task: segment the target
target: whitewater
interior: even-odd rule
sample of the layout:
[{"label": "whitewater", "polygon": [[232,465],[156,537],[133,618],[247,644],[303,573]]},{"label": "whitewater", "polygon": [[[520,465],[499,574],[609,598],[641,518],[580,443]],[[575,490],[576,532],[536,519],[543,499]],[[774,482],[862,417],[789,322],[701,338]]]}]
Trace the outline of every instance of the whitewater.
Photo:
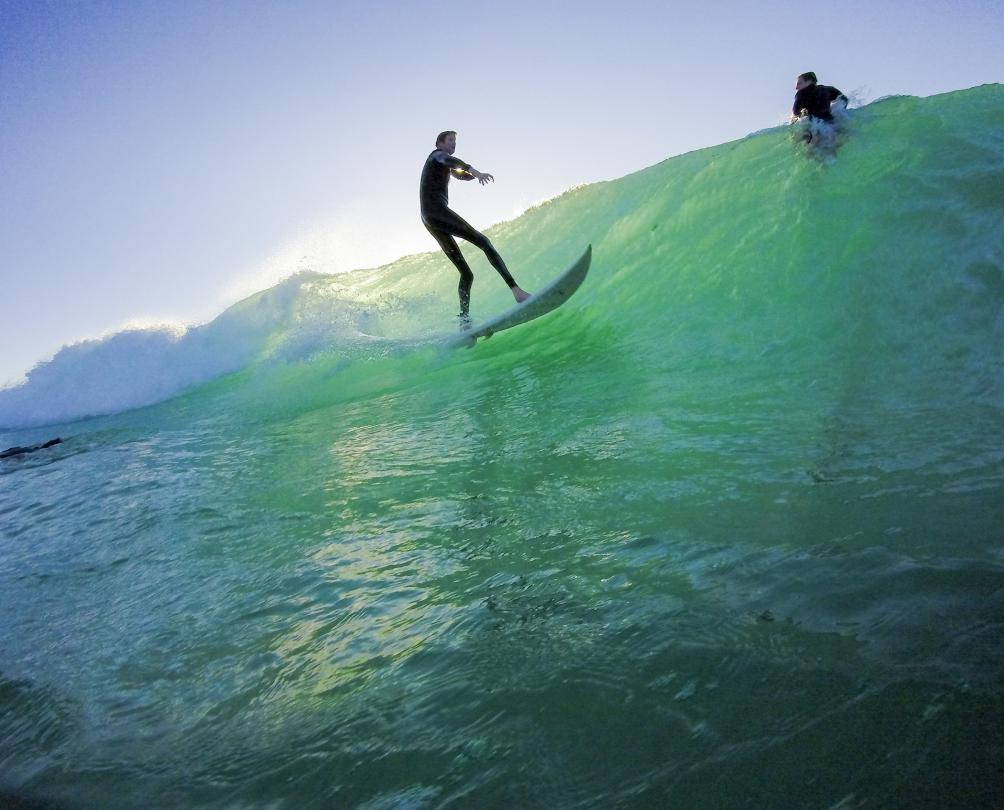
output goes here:
[{"label": "whitewater", "polygon": [[[559,310],[465,350],[443,350],[455,304],[456,272],[439,252],[406,257],[384,267],[337,275],[302,272],[188,331],[133,330],[67,347],[0,394],[0,449],[63,437],[62,444],[0,463],[0,798],[68,808],[801,807],[994,807],[1004,744],[1004,85],[990,85],[927,98],[891,97],[853,111],[836,157],[815,155],[782,127],[671,159],[619,179],[575,188],[487,232],[527,290],[542,287],[593,243],[593,264],[584,286]],[[475,317],[506,310],[512,298],[480,253],[470,250]]]}]

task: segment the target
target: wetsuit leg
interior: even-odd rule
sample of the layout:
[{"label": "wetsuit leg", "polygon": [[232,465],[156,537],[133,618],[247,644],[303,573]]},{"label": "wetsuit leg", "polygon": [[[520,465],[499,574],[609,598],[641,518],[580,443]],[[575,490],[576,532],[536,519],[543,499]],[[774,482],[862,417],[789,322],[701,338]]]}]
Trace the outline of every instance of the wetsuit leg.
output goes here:
[{"label": "wetsuit leg", "polygon": [[444,209],[440,211],[430,212],[425,215],[426,227],[431,231],[435,230],[464,239],[482,250],[492,265],[510,288],[516,287],[516,283],[507,269],[503,259],[486,236],[475,229],[462,218],[450,209]]},{"label": "wetsuit leg", "polygon": [[455,240],[450,234],[433,227],[426,223],[426,227],[446,255],[457,268],[461,277],[458,289],[460,304],[461,314],[467,316],[469,312],[470,294],[474,276],[461,251]]}]

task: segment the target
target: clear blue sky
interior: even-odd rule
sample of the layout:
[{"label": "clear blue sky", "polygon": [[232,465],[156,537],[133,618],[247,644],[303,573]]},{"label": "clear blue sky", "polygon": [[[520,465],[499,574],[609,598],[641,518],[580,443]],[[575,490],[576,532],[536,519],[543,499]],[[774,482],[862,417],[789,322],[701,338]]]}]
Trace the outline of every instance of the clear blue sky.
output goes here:
[{"label": "clear blue sky", "polygon": [[493,187],[464,184],[453,191],[453,206],[482,229],[574,184],[617,177],[681,152],[733,139],[783,121],[791,104],[793,76],[806,69],[864,101],[891,94],[925,95],[1004,80],[1004,11],[1000,2],[846,2],[835,5],[704,1],[684,6],[662,2],[296,2],[53,2],[0,0],[0,383],[16,377],[69,342],[114,331],[131,322],[193,323],[210,319],[230,303],[301,268],[335,271],[374,265],[435,246],[418,221],[416,180],[437,131],[459,130],[458,156],[497,177]]}]

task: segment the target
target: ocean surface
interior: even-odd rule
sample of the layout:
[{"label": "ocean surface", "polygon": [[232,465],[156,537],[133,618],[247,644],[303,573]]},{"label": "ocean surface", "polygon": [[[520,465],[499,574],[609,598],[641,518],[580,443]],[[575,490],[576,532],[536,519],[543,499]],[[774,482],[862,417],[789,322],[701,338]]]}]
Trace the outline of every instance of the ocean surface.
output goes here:
[{"label": "ocean surface", "polygon": [[[1004,86],[992,85],[926,98],[892,97],[852,111],[837,154],[814,153],[782,127],[668,160],[618,180],[575,188],[488,232],[524,288],[539,288],[593,244],[593,266],[583,288],[560,310],[466,350],[443,351],[456,309],[456,270],[436,251],[345,275],[298,274],[186,332],[136,330],[68,347],[0,397],[0,449],[63,437],[64,444],[0,462],[0,795],[59,808],[959,808],[999,807],[1004,744]],[[512,297],[481,254],[472,249],[474,318],[506,309]]]}]

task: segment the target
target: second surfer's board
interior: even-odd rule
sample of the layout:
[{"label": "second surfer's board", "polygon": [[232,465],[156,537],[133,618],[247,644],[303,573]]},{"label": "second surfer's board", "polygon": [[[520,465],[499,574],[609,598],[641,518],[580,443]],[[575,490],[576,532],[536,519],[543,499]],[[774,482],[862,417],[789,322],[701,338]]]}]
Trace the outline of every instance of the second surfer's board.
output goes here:
[{"label": "second surfer's board", "polygon": [[487,338],[498,332],[521,324],[537,318],[555,309],[569,299],[582,283],[588,272],[591,260],[591,244],[576,263],[564,273],[526,301],[515,306],[492,319],[452,338],[447,343],[447,347],[473,346],[479,338]]}]

